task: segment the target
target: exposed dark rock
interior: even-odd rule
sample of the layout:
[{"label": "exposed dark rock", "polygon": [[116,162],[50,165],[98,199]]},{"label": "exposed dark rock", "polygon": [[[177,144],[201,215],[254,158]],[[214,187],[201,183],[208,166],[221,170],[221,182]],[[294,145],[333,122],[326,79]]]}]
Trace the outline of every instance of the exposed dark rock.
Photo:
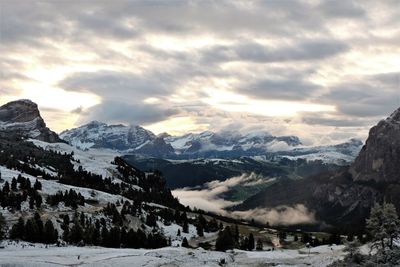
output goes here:
[{"label": "exposed dark rock", "polygon": [[47,128],[45,123],[43,119],[40,114],[37,104],[29,100],[20,100],[16,101],[10,102],[0,107],[0,131],[7,133],[7,132],[20,135],[20,136],[28,138],[32,138],[48,142],[61,142],[61,140],[56,133]]},{"label": "exposed dark rock", "polygon": [[400,108],[388,118],[379,122],[378,124],[371,129],[366,144],[362,149],[359,155],[356,159],[350,170],[355,181],[375,181],[376,183],[389,182],[396,183],[400,182]]}]

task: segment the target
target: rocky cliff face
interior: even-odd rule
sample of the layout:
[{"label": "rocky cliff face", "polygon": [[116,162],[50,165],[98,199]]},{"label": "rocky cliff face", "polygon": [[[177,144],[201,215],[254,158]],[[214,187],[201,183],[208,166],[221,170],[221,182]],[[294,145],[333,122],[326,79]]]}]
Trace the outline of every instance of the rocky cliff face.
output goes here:
[{"label": "rocky cliff face", "polygon": [[8,133],[14,133],[22,136],[28,138],[32,138],[48,142],[60,142],[61,140],[56,133],[47,128],[45,123],[43,119],[40,114],[37,104],[36,104],[29,100],[18,100],[6,104],[0,107],[0,131]]},{"label": "rocky cliff face", "polygon": [[400,181],[400,108],[385,120],[380,121],[378,124],[371,129],[366,144],[362,149],[358,157],[357,157],[350,170],[353,176],[354,181],[373,181],[377,183],[392,183]]}]

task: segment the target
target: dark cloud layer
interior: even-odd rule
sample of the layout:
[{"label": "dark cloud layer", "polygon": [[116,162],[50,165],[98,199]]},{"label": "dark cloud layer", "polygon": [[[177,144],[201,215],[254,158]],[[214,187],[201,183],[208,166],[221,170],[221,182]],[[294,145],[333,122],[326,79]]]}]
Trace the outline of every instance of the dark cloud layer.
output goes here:
[{"label": "dark cloud layer", "polygon": [[263,80],[261,79],[253,83],[248,84],[240,90],[254,96],[263,98],[268,99],[291,100],[301,100],[306,99],[314,95],[319,88],[318,86],[312,83],[306,81],[294,79],[285,79],[281,80],[275,79],[276,80],[268,79]]},{"label": "dark cloud layer", "polygon": [[102,118],[102,120],[112,123],[116,123],[120,122],[132,124],[136,125],[140,125],[162,121],[170,116],[178,113],[178,109],[166,109],[158,105],[154,105],[132,102],[129,104],[122,102],[106,100],[100,104],[95,106],[91,108],[87,111],[87,116],[82,117],[86,121],[97,120],[98,118]]},{"label": "dark cloud layer", "polygon": [[323,59],[345,51],[347,48],[346,44],[333,40],[315,40],[313,41],[306,41],[294,44],[295,45],[283,45],[279,47],[274,47],[257,43],[251,43],[244,41],[232,46],[218,46],[210,49],[204,53],[204,60],[207,62],[211,62],[215,61],[219,62],[234,61],[249,61],[262,63],[275,62],[295,61],[302,60],[310,60]]}]

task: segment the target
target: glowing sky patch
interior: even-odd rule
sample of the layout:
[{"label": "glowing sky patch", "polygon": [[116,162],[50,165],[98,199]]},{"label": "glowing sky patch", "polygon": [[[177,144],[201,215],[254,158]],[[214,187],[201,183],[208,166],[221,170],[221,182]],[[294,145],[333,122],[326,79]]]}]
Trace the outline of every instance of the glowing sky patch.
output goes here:
[{"label": "glowing sky patch", "polygon": [[206,124],[200,124],[196,122],[193,118],[189,117],[175,117],[170,119],[153,124],[147,125],[145,125],[146,128],[152,131],[157,134],[165,132],[168,132],[169,134],[176,135],[193,132],[204,131],[208,129],[210,125]]}]

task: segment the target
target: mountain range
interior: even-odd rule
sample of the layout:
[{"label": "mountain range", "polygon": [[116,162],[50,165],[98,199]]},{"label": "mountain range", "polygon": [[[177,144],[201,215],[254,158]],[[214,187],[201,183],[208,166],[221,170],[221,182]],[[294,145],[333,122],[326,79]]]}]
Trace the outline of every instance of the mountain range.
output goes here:
[{"label": "mountain range", "polygon": [[341,144],[324,146],[304,146],[297,136],[275,136],[262,131],[243,134],[225,131],[216,133],[207,131],[196,134],[191,133],[180,136],[172,136],[166,133],[157,135],[140,126],[110,125],[100,122],[94,121],[74,129],[64,131],[59,135],[62,139],[75,146],[82,149],[95,148],[103,148],[115,150],[125,154],[131,154],[168,159],[177,159],[222,158],[233,158],[247,156],[285,157],[292,159],[302,158],[312,160],[316,160],[343,165],[350,163],[358,153],[363,143],[359,140],[353,139]]},{"label": "mountain range", "polygon": [[[253,160],[253,166],[264,169],[255,163],[263,160],[270,163],[278,158],[279,167],[287,164],[298,170],[297,163],[306,162],[309,155],[321,155],[325,152],[355,155],[355,147],[362,145],[357,139],[341,145],[305,148],[297,137],[277,137],[267,134],[229,135],[223,136],[219,133],[206,132],[198,135],[191,134],[180,137],[172,137],[167,135],[157,136],[141,127],[127,127],[122,125],[110,126],[103,123],[94,122],[58,135],[46,127],[36,104],[28,100],[10,102],[0,108],[0,144],[2,151],[0,155],[2,178],[10,182],[13,175],[26,175],[33,181],[38,176],[49,191],[41,192],[44,196],[55,193],[54,189],[59,188],[63,190],[74,188],[91,199],[86,189],[97,190],[93,193],[108,201],[115,198],[111,196],[116,193],[129,198],[136,191],[147,196],[147,202],[170,205],[176,208],[180,205],[172,196],[157,172],[141,172],[119,156],[121,151],[136,152],[146,147],[162,148],[176,156],[182,154],[199,155],[207,145],[213,145],[211,151],[220,151],[214,147],[227,147],[233,151],[258,151],[255,155],[237,162],[236,166],[244,162]],[[367,141],[353,162],[340,168],[326,169],[326,173],[318,171],[309,177],[307,175],[292,179],[280,179],[247,198],[240,204],[231,208],[232,212],[259,209],[272,209],[278,207],[287,207],[300,204],[314,214],[319,227],[339,227],[343,230],[361,227],[374,202],[386,200],[394,203],[400,210],[400,188],[398,180],[400,161],[400,108],[386,119],[381,121],[371,129]],[[275,175],[282,175],[284,169],[276,169],[272,168],[263,170]],[[270,149],[278,143],[290,148],[281,151]],[[148,175],[156,175],[155,184],[149,184]],[[235,159],[231,159],[226,162],[219,160],[221,165],[231,164]],[[205,163],[215,164],[215,160],[200,159]],[[231,165],[226,171],[231,171],[238,167]],[[259,149],[263,151],[264,155],[258,155]],[[118,192],[113,184],[119,184]],[[109,177],[105,181],[98,177]],[[300,156],[306,156],[306,161]]]}]

